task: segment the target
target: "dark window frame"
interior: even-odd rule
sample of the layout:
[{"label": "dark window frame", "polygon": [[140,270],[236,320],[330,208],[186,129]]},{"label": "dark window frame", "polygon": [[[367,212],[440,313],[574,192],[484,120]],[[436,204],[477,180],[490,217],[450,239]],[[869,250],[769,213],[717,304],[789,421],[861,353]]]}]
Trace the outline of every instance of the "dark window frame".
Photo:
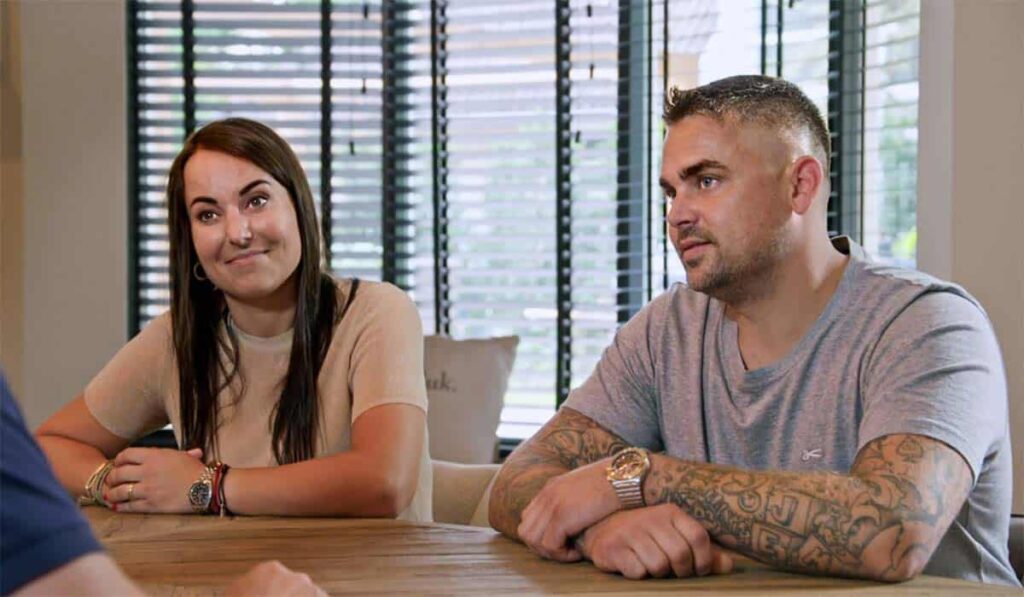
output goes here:
[{"label": "dark window frame", "polygon": [[[653,138],[653,28],[657,8],[662,9],[662,81],[666,81],[670,4],[619,0],[620,77],[618,87],[619,183],[617,193],[617,325],[629,320],[660,289],[667,287],[670,249],[664,239],[657,244],[651,222],[651,151],[662,140]],[[833,136],[829,230],[834,234],[861,235],[859,201],[863,183],[863,156],[860,134],[863,119],[865,4],[863,0],[830,0],[829,35],[829,125]],[[556,185],[557,355],[555,407],[568,397],[572,376],[572,203],[570,70],[572,46],[569,0],[555,1],[556,104]],[[384,3],[382,30],[384,84],[382,196],[383,279],[408,289],[410,255],[400,231],[412,215],[401,197],[401,156],[396,139],[401,133],[397,113],[403,50],[401,36],[390,35],[390,27],[404,17],[398,3]],[[447,0],[430,0],[431,80],[431,100],[433,235],[435,333],[446,334],[450,329],[448,215]],[[129,0],[127,14],[128,44],[129,224],[129,330],[132,337],[140,330],[140,239],[139,129],[138,2]],[[331,112],[331,0],[321,0],[321,171],[320,190],[326,251],[331,251],[331,181],[333,116]],[[194,0],[181,0],[184,114],[185,132],[190,133],[196,126]],[[767,68],[767,37],[776,36],[776,67],[783,65],[784,0],[775,0],[775,30],[766,27],[770,0],[762,0],[762,72]],[[652,280],[652,262],[658,258],[664,264],[662,280]]]}]

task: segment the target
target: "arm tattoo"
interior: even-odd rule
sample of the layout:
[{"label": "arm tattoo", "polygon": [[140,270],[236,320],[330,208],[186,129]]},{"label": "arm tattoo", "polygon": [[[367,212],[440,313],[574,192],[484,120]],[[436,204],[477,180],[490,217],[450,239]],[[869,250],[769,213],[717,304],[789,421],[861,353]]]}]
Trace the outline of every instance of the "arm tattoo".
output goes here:
[{"label": "arm tattoo", "polygon": [[701,523],[716,541],[776,567],[803,572],[893,580],[909,579],[923,568],[968,494],[972,480],[969,467],[958,453],[941,442],[917,435],[897,434],[873,440],[859,452],[850,474],[755,471],[685,461],[658,456],[644,487],[648,503],[674,502]]},{"label": "arm tattoo", "polygon": [[549,479],[611,455],[629,445],[623,440],[605,429],[588,417],[568,408],[562,408],[536,435],[522,444],[508,458],[499,472],[491,494],[489,509],[490,522],[493,527],[511,538],[517,538],[516,530],[520,522],[521,513]]}]

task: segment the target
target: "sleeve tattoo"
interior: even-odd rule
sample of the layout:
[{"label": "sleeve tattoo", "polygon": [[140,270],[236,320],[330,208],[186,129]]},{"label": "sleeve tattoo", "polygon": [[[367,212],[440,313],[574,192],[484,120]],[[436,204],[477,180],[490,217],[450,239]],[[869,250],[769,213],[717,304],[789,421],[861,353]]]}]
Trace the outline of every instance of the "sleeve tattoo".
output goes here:
[{"label": "sleeve tattoo", "polygon": [[908,579],[921,571],[965,499],[972,481],[969,467],[959,454],[941,442],[916,435],[889,435],[870,442],[859,453],[850,474],[754,471],[658,457],[644,487],[648,503],[674,502],[704,525],[717,542],[774,566],[803,572],[893,580]]},{"label": "sleeve tattoo", "polygon": [[520,522],[521,513],[549,479],[611,455],[628,446],[626,442],[581,413],[568,408],[562,408],[538,433],[518,447],[501,468],[491,494],[489,510],[490,524],[508,537],[516,538],[516,529]]}]

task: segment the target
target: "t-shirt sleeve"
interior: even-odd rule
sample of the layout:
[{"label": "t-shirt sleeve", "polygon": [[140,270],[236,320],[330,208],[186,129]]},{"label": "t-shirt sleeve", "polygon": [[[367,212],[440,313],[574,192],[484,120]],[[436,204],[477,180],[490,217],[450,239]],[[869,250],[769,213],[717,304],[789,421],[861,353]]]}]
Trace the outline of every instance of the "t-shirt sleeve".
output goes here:
[{"label": "t-shirt sleeve", "polygon": [[163,398],[164,394],[163,387],[173,366],[174,357],[169,314],[165,313],[152,321],[119,351],[113,358],[88,384],[84,393],[85,403],[94,417],[110,432],[125,439],[132,440],[167,424],[168,418]]},{"label": "t-shirt sleeve", "polygon": [[[414,304],[404,292],[389,284],[367,284],[359,288],[349,316],[359,316],[358,329],[351,356],[350,373],[350,384],[352,395],[352,421],[371,408],[384,404],[401,403],[414,405],[427,412],[427,399],[423,360],[424,344],[420,316]],[[356,304],[360,302],[364,305],[356,312]]]},{"label": "t-shirt sleeve", "polygon": [[868,363],[864,386],[864,413],[859,432],[859,449],[871,441],[885,435],[900,433],[919,434],[944,442],[962,455],[971,468],[976,482],[988,453],[1005,432],[1007,417],[1007,390],[1000,352],[992,327],[982,309],[963,296],[950,292],[933,292],[920,296],[895,319],[882,336]]},{"label": "t-shirt sleeve", "polygon": [[658,310],[663,306],[663,301],[657,299],[633,317],[616,333],[612,342],[604,351],[594,370],[583,384],[571,392],[564,405],[583,414],[632,445],[644,447],[656,451],[664,450],[660,428],[660,421],[655,380],[655,359],[653,331]]},{"label": "t-shirt sleeve", "polygon": [[0,431],[0,508],[0,593],[6,595],[26,584],[82,556],[102,549],[87,523],[53,474],[45,456],[32,438],[4,379],[0,375],[0,392],[2,396],[2,427]]}]

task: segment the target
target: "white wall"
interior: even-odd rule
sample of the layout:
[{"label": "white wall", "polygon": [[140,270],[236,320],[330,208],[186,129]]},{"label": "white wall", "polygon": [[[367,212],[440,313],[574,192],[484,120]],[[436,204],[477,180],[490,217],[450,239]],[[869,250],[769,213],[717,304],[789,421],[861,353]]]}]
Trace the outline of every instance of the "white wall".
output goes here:
[{"label": "white wall", "polygon": [[21,348],[20,399],[30,426],[35,426],[78,393],[127,338],[127,235],[125,18],[123,2],[110,1],[76,2],[19,2],[22,79],[22,250],[23,343]]},{"label": "white wall", "polygon": [[[36,425],[76,393],[126,339],[127,299],[125,36],[124,7],[120,1],[50,2],[0,0],[4,5],[3,62],[20,59],[20,74],[5,68],[3,137],[4,147],[2,275],[0,289],[4,312],[0,358],[16,384],[31,425]],[[1016,452],[1015,511],[1024,512],[1024,319],[1024,251],[1016,242],[1024,227],[1024,2],[1017,0],[923,0],[922,9],[919,199],[919,267],[964,285],[984,303],[996,327],[1007,367]],[[20,139],[11,123],[11,98],[20,99]],[[24,183],[7,175],[20,169]]]},{"label": "white wall", "polygon": [[3,366],[9,384],[18,393],[21,388],[23,334],[23,254],[22,169],[21,52],[19,4],[0,1],[0,362]]},{"label": "white wall", "polygon": [[1024,0],[926,0],[922,5],[919,189],[918,208],[919,268],[963,285],[983,303],[994,325],[1004,357],[1009,387],[1010,415],[1015,451],[1015,512],[1024,512],[1024,275],[1024,250],[1018,241],[1024,233]]}]

